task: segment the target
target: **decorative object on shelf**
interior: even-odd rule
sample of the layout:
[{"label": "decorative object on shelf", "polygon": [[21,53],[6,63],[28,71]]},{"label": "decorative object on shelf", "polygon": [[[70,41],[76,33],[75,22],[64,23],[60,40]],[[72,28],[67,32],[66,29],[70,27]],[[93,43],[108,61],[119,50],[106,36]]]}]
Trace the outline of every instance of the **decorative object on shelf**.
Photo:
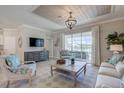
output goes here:
[{"label": "decorative object on shelf", "polygon": [[75,63],[75,59],[73,57],[71,60],[71,64],[74,64]]},{"label": "decorative object on shelf", "polygon": [[107,39],[107,49],[110,49],[110,45],[115,45],[113,44],[119,45],[123,45],[124,48],[124,33],[122,33],[118,34],[118,32],[114,32],[114,33],[108,35],[106,39]]},{"label": "decorative object on shelf", "polygon": [[57,59],[57,64],[65,64],[65,60],[63,59],[59,59],[58,61]]},{"label": "decorative object on shelf", "polygon": [[114,44],[115,45],[110,45],[110,50],[114,52],[112,53],[118,53],[122,51],[123,51],[123,46],[122,45]]},{"label": "decorative object on shelf", "polygon": [[18,44],[21,49],[22,46],[22,39],[21,35],[18,39]]},{"label": "decorative object on shelf", "polygon": [[70,30],[76,25],[77,21],[74,16],[73,18],[72,16],[72,12],[69,12],[70,16],[68,18],[65,22],[65,23],[68,29],[69,28]]}]

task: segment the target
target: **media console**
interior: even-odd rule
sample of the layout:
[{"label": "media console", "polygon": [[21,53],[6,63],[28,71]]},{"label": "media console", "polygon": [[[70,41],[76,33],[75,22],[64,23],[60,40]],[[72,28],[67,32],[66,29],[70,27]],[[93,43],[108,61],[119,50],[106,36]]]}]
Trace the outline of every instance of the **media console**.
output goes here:
[{"label": "media console", "polygon": [[24,60],[27,61],[34,61],[38,62],[41,61],[45,61],[49,59],[49,52],[47,51],[31,51],[29,52],[24,52]]}]

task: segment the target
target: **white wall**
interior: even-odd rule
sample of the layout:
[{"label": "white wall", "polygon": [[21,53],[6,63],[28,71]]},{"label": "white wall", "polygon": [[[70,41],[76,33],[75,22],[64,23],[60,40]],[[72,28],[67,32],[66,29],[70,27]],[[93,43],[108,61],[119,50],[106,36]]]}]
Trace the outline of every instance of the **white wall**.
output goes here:
[{"label": "white wall", "polygon": [[[3,44],[7,47],[4,48],[9,48],[10,50],[8,51],[13,52],[14,52],[18,54],[19,55],[20,55],[21,60],[24,60],[24,51],[38,51],[44,49],[42,48],[33,48],[29,47],[29,37],[35,37],[44,38],[45,40],[45,48],[49,50],[50,52],[54,52],[52,53],[50,53],[51,58],[53,55],[55,58],[59,58],[59,53],[62,48],[63,48],[62,41],[62,35],[65,34],[75,33],[79,32],[90,31],[91,29],[91,27],[87,27],[83,28],[85,27],[79,29],[75,29],[75,30],[71,32],[72,31],[68,31],[62,32],[52,33],[52,36],[51,33],[49,31],[45,31],[45,30],[29,26],[20,26],[19,28],[13,29],[4,29],[4,38],[9,37],[14,37],[16,40],[16,46],[11,40],[7,39],[4,39],[7,41]],[[101,60],[102,61],[103,61],[107,59],[107,58],[111,56],[112,53],[108,50],[106,48],[106,42],[105,38],[106,38],[108,34],[116,31],[120,33],[120,32],[124,32],[124,20],[120,21],[117,21],[109,23],[100,24],[100,48],[101,54],[100,52]],[[18,39],[21,35],[22,37],[23,44],[22,48],[19,48],[18,43]],[[57,39],[59,39],[59,41],[58,46],[54,46],[54,43],[55,45]],[[13,47],[13,48],[10,48],[9,45]],[[15,46],[12,46],[10,45],[14,45]]]},{"label": "white wall", "polygon": [[[39,51],[43,50],[43,48],[45,48],[47,50],[49,50],[49,45],[50,47],[48,40],[51,40],[51,33],[45,30],[40,29],[35,27],[28,26],[22,25],[24,26],[19,27],[19,31],[20,33],[18,37],[21,36],[22,38],[23,43],[22,48],[19,48],[18,46],[18,51],[20,54],[22,60],[24,60],[24,52],[31,51]],[[40,38],[44,39],[44,47],[34,47],[30,47],[29,44],[29,38],[31,37]],[[51,49],[50,53],[52,51]]]},{"label": "white wall", "polygon": [[58,38],[59,41],[58,46],[54,46],[53,49],[53,54],[54,58],[59,58],[60,56],[60,52],[63,48],[64,50],[63,39],[63,35],[68,34],[78,33],[83,32],[91,31],[91,28],[87,27],[83,28],[73,29],[71,32],[68,28],[68,30],[62,30],[57,32],[57,31],[53,33],[52,32],[52,36],[54,44],[55,44]]},{"label": "white wall", "polygon": [[116,31],[116,32],[121,33],[123,32],[124,34],[124,20],[121,21],[118,21],[104,24],[100,25],[100,40],[101,38],[100,42],[101,56],[101,61],[103,61],[107,59],[109,56],[110,58],[112,54],[113,53],[106,49],[107,46],[106,41],[105,37],[106,39],[107,35]]},{"label": "white wall", "polygon": [[[124,20],[119,21],[111,22],[109,23],[99,24],[100,28],[100,53],[101,61],[103,61],[109,58],[110,56],[111,58],[112,52],[110,52],[110,51],[106,49],[107,45],[106,43],[106,39],[105,39],[109,33],[112,33],[116,31],[120,33],[121,32],[123,32],[124,34]],[[75,29],[72,31],[67,30],[69,31],[64,31],[63,29],[63,33],[61,30],[59,33],[59,31],[53,34],[53,39],[55,44],[56,39],[59,38],[60,40],[58,47],[55,47],[54,45],[54,57],[57,58],[59,57],[59,52],[62,48],[62,40],[61,35],[64,34],[68,34],[82,32],[91,31],[92,26],[88,26],[90,27],[83,27],[79,29]]]},{"label": "white wall", "polygon": [[[26,27],[21,28],[24,29],[22,31],[22,35],[23,39],[22,37],[23,41],[23,45],[24,51],[39,51],[43,49],[43,46],[42,48],[40,47],[30,47],[29,44],[29,39],[30,37],[39,38],[46,39],[46,37],[45,32],[32,28]],[[45,45],[46,47],[46,43],[45,41]]]},{"label": "white wall", "polygon": [[4,50],[6,54],[16,54],[17,52],[17,32],[18,34],[17,29],[4,29],[3,32],[3,40]]},{"label": "white wall", "polygon": [[[7,54],[15,54],[19,55],[19,56],[22,62],[23,60],[24,62],[24,52],[29,51],[40,51],[44,49],[42,48],[44,48],[50,52],[50,57],[54,56],[53,55],[53,41],[51,37],[51,32],[47,31],[43,29],[41,29],[34,27],[26,25],[22,25],[18,27],[13,29],[9,29],[3,28],[3,34],[2,36],[2,33],[0,33],[1,37],[3,36],[3,42],[4,50],[6,53]],[[41,38],[44,39],[44,47],[40,48],[42,47],[30,47],[29,44],[29,37]],[[22,37],[22,46],[20,49],[18,42],[19,37]],[[0,45],[1,49],[2,49],[1,43]]]}]

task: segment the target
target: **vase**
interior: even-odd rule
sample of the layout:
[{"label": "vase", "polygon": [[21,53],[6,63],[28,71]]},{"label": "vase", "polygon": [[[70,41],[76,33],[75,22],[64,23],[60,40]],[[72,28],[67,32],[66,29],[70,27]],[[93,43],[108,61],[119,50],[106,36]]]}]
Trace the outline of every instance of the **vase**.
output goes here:
[{"label": "vase", "polygon": [[75,59],[73,57],[71,60],[71,64],[74,64],[75,63]]}]

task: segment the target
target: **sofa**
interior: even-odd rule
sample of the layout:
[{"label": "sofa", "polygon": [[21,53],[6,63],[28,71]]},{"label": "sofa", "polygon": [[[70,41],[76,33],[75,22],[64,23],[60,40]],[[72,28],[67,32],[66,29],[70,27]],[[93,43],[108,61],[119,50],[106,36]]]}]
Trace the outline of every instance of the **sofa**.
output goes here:
[{"label": "sofa", "polygon": [[60,52],[60,58],[69,59],[73,58],[77,59],[81,59],[88,60],[89,59],[88,54],[87,52],[71,51],[63,50],[62,50]]},{"label": "sofa", "polygon": [[124,75],[123,77],[124,73],[124,63],[123,62],[119,62],[115,65],[107,62],[102,62],[98,72],[96,83],[95,88],[117,88],[124,87],[124,82],[123,84],[124,80]]}]

